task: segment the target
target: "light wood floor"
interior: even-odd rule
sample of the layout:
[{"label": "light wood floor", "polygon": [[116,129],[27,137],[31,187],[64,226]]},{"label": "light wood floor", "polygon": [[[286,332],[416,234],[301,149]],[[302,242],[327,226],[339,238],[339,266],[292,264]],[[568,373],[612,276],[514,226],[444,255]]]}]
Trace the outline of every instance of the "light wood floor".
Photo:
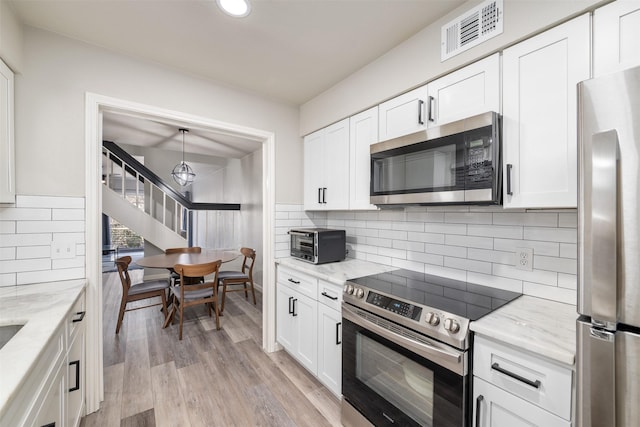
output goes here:
[{"label": "light wood floor", "polygon": [[[262,351],[262,295],[257,291],[258,302],[257,307],[245,300],[242,293],[228,293],[220,330],[216,331],[214,318],[209,318],[204,307],[192,307],[185,315],[183,341],[178,341],[178,323],[161,330],[163,316],[158,306],[127,312],[119,335],[114,335],[121,290],[117,273],[105,273],[103,277],[104,319],[104,369],[105,397],[99,411],[83,418],[81,426],[300,426],[340,426],[339,401],[313,377],[284,351],[269,354]],[[133,281],[141,279],[142,269],[131,272]]]}]

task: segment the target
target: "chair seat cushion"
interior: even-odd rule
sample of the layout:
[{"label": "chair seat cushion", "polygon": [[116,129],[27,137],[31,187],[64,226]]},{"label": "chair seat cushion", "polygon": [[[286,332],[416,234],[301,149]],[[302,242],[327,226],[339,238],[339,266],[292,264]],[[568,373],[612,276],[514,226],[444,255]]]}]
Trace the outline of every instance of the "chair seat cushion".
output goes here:
[{"label": "chair seat cushion", "polygon": [[244,279],[249,280],[249,278],[247,274],[243,273],[240,271],[220,271],[218,274],[218,278],[219,280],[228,279]]},{"label": "chair seat cushion", "polygon": [[[206,289],[196,290],[188,292],[185,292],[185,297],[184,295],[185,300],[194,300],[206,298],[213,296],[213,288],[208,288]],[[180,287],[172,287],[172,291],[178,300],[182,300],[181,299]]]},{"label": "chair seat cushion", "polygon": [[131,295],[136,295],[152,291],[165,289],[169,287],[169,284],[167,280],[155,280],[151,281],[147,281],[132,285],[129,289],[128,294]]}]

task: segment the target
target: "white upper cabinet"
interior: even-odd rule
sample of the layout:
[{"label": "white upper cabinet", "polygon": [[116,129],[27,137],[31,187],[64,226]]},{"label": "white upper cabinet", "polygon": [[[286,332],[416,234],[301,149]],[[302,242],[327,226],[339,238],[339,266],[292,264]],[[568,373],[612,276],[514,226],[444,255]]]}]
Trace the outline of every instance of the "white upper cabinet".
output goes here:
[{"label": "white upper cabinet", "polygon": [[0,59],[0,203],[15,203],[15,167],[14,122],[14,74],[4,62]]},{"label": "white upper cabinet", "polygon": [[428,92],[431,111],[429,126],[440,125],[490,111],[500,112],[500,53],[491,56],[476,62],[436,80],[428,84]]},{"label": "white upper cabinet", "polygon": [[577,83],[590,78],[590,20],[588,15],[582,15],[503,51],[503,184],[504,192],[503,203],[505,208],[560,208],[577,207]]},{"label": "white upper cabinet", "polygon": [[382,141],[419,131],[427,128],[428,117],[427,116],[429,112],[427,106],[429,100],[427,86],[425,85],[396,97],[379,105],[379,141]]},{"label": "white upper cabinet", "polygon": [[618,0],[595,10],[593,20],[593,57],[594,61],[593,68],[595,77],[640,65],[640,2],[636,0],[632,1],[624,1]]},{"label": "white upper cabinet", "polygon": [[336,210],[349,209],[349,120],[348,118],[311,134],[304,138],[304,210]]},{"label": "white upper cabinet", "polygon": [[350,198],[349,207],[352,210],[363,209],[367,210],[377,209],[376,205],[371,205],[369,201],[370,193],[370,145],[378,142],[378,107],[376,106],[351,117],[349,126],[350,132]]}]

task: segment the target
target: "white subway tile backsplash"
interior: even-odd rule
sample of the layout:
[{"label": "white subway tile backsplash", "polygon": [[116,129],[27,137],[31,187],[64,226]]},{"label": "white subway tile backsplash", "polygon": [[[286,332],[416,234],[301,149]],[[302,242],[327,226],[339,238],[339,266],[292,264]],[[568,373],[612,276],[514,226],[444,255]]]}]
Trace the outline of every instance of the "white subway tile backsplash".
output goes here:
[{"label": "white subway tile backsplash", "polygon": [[287,211],[280,211],[276,210],[275,215],[275,220],[284,220],[289,219],[289,212]]},{"label": "white subway tile backsplash", "polygon": [[407,259],[411,261],[416,261],[420,262],[424,264],[430,264],[442,266],[444,265],[444,256],[429,253],[408,251],[407,254]]},{"label": "white subway tile backsplash", "polygon": [[19,259],[47,258],[51,258],[51,256],[51,245],[45,246],[29,246],[17,247],[16,258]]},{"label": "white subway tile backsplash", "polygon": [[481,237],[457,235],[445,235],[445,244],[449,245],[458,246],[462,246],[475,248],[492,249],[493,247],[493,239],[486,237]]},{"label": "white subway tile backsplash", "polygon": [[524,232],[524,239],[531,240],[556,242],[571,243],[577,243],[577,228],[551,228],[529,227],[525,227]]},{"label": "white subway tile backsplash", "polygon": [[538,255],[534,255],[534,259],[533,268],[536,269],[552,271],[563,273],[572,274],[577,274],[577,259],[549,257]]},{"label": "white subway tile backsplash", "polygon": [[23,220],[23,221],[30,220],[52,220],[52,209],[36,208],[16,208],[6,207],[4,208],[0,208],[0,221]]},{"label": "white subway tile backsplash", "polygon": [[549,227],[557,227],[558,223],[558,213],[530,212],[524,212],[520,213],[516,212],[510,212],[506,213],[493,213],[493,224],[498,225],[515,225],[526,226]]},{"label": "white subway tile backsplash", "polygon": [[48,258],[42,258],[40,259],[20,259],[0,261],[0,274],[24,272],[46,270],[51,270],[51,260]]},{"label": "white subway tile backsplash", "polygon": [[520,226],[507,226],[485,225],[479,225],[469,224],[467,227],[467,234],[473,236],[480,236],[515,239],[522,239],[523,235],[523,228]]},{"label": "white subway tile backsplash", "polygon": [[17,273],[17,285],[55,281],[80,279],[85,277],[85,267],[76,268],[52,270],[48,270],[29,272]]},{"label": "white subway tile backsplash", "polygon": [[0,221],[0,234],[15,234],[16,230],[16,221]]},{"label": "white subway tile backsplash", "polygon": [[577,298],[577,292],[574,290],[550,286],[545,286],[537,283],[527,282],[523,282],[523,293],[544,299],[548,299],[568,304],[575,305]]},{"label": "white subway tile backsplash", "polygon": [[557,273],[555,272],[540,270],[529,271],[516,269],[514,266],[510,266],[499,264],[492,264],[492,274],[496,276],[503,277],[532,282],[553,286],[557,286],[558,280]]},{"label": "white subway tile backsplash", "polygon": [[[287,217],[279,216],[282,220],[291,220],[291,212],[298,212],[298,216],[309,215],[315,225],[346,229],[349,257],[471,282],[493,287],[517,291],[564,302],[575,303],[577,243],[577,210],[537,211],[516,210],[506,211],[500,206],[464,206],[408,207],[404,209],[386,209],[381,211],[304,212],[301,205],[278,205],[276,211],[289,213]],[[523,271],[515,268],[515,250],[522,247],[534,250],[534,271]],[[276,244],[287,244],[287,252],[278,248],[275,256],[288,256],[288,237],[276,230],[276,236],[282,236],[281,240],[276,239]],[[275,227],[282,227],[281,222],[277,218]]]},{"label": "white subway tile backsplash", "polygon": [[517,248],[523,247],[526,248],[532,248],[534,251],[534,255],[539,254],[549,256],[559,256],[559,243],[553,242],[507,239],[500,239],[496,238],[494,241],[494,245],[493,249],[503,251],[515,252]]},{"label": "white subway tile backsplash", "polygon": [[11,273],[7,274],[0,274],[0,287],[4,287],[15,286],[16,284],[16,274],[14,273]]},{"label": "white subway tile backsplash", "polygon": [[23,246],[46,245],[50,245],[52,238],[52,234],[41,233],[43,234],[11,234],[3,235],[0,241],[0,247],[16,247]]},{"label": "white subway tile backsplash", "polygon": [[458,212],[446,212],[444,215],[444,222],[449,223],[472,224],[492,224],[492,213],[480,213]]},{"label": "white subway tile backsplash", "polygon": [[574,244],[560,243],[560,257],[577,259],[577,244]]},{"label": "white subway tile backsplash", "polygon": [[[17,195],[15,206],[0,208],[0,230],[5,233],[0,240],[0,286],[11,286],[61,280],[85,278],[85,219],[84,198],[47,196],[31,196]],[[52,260],[51,255],[51,242],[64,240],[75,246],[75,257],[58,260]]]},{"label": "white subway tile backsplash", "polygon": [[478,261],[462,258],[448,257],[444,257],[444,266],[468,271],[477,272],[487,274],[491,274],[492,270],[492,264],[488,262]]},{"label": "white subway tile backsplash", "polygon": [[8,247],[6,248],[0,248],[0,260],[11,260],[16,259],[16,248],[14,247]]},{"label": "white subway tile backsplash", "polygon": [[52,209],[51,219],[55,221],[84,221],[85,209]]},{"label": "white subway tile backsplash", "polygon": [[428,233],[456,234],[463,235],[467,233],[467,224],[453,224],[441,223],[443,224],[435,223],[424,223],[424,231]]}]

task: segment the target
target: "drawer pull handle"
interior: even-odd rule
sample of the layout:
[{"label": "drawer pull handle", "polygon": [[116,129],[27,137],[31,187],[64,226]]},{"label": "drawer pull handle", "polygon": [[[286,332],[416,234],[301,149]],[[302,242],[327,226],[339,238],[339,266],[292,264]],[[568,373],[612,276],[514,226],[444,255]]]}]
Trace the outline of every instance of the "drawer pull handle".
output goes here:
[{"label": "drawer pull handle", "polygon": [[295,284],[300,284],[300,281],[297,281],[291,278],[289,278],[288,281]]},{"label": "drawer pull handle", "polygon": [[522,382],[528,385],[537,389],[541,387],[541,382],[538,380],[533,381],[523,377],[515,373],[509,371],[501,367],[500,367],[498,363],[492,363],[491,368],[503,374]]},{"label": "drawer pull handle", "polygon": [[484,399],[483,395],[478,395],[477,399],[476,400],[476,410],[475,427],[480,427],[481,415],[481,405]]},{"label": "drawer pull handle", "polygon": [[80,311],[82,312],[77,312],[76,315],[80,317],[78,317],[73,319],[72,322],[72,323],[81,322],[84,318],[86,314],[86,311]]},{"label": "drawer pull handle", "polygon": [[336,300],[339,298],[336,296],[332,296],[326,293],[327,292],[322,292],[322,294],[321,295],[335,301]]},{"label": "drawer pull handle", "polygon": [[75,371],[76,383],[74,387],[69,388],[69,392],[72,392],[80,389],[80,360],[76,360],[78,361],[73,361],[69,363],[69,367],[75,365]]}]

